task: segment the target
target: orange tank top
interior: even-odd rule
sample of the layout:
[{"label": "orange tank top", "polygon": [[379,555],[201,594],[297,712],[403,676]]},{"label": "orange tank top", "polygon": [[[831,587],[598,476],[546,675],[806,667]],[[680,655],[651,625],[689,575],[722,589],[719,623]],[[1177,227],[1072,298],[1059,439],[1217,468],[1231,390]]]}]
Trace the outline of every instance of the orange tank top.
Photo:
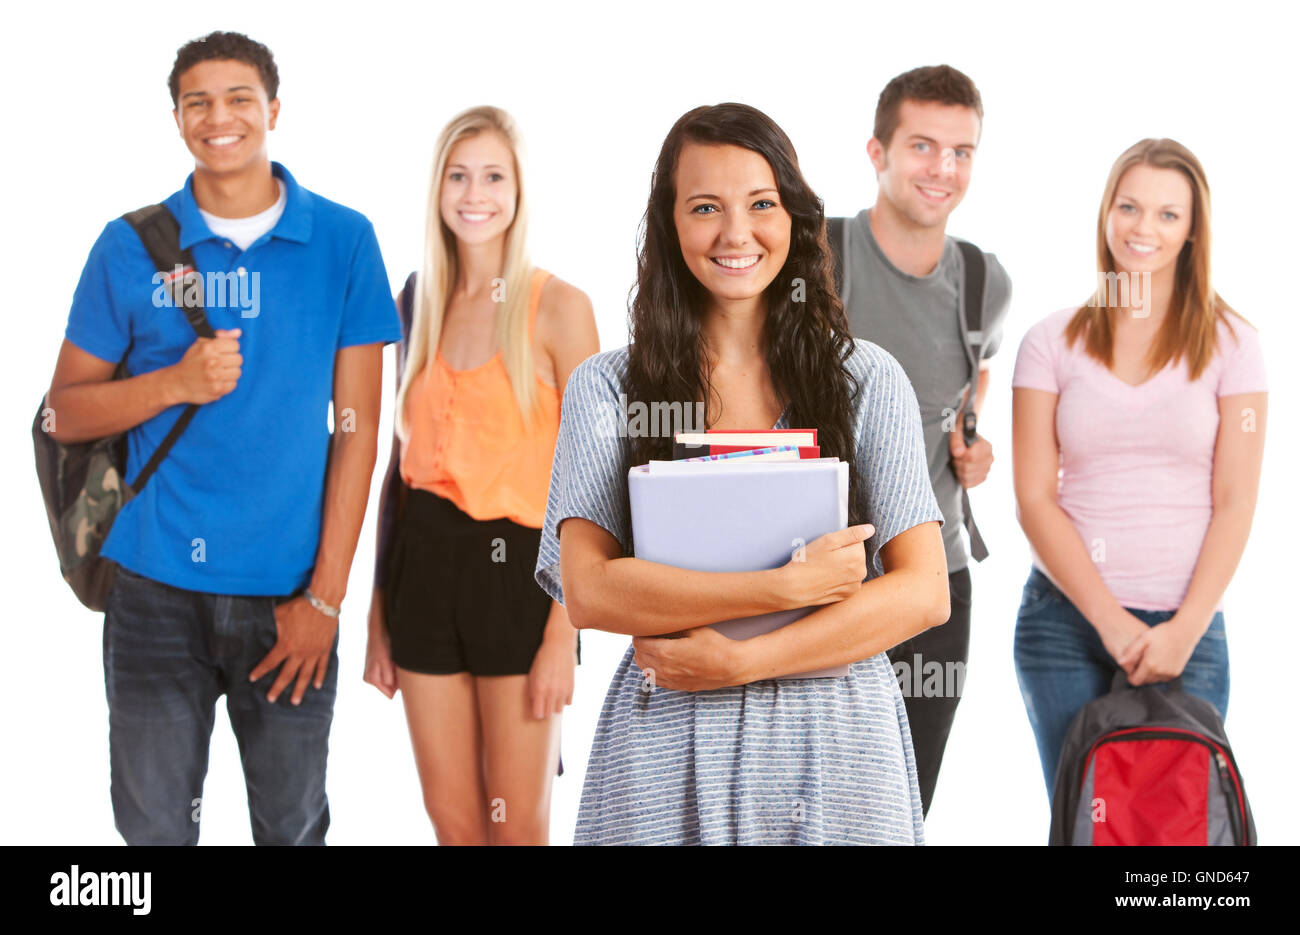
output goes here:
[{"label": "orange tank top", "polygon": [[[464,512],[477,520],[506,518],[522,526],[540,529],[543,523],[560,418],[560,393],[534,373],[538,402],[537,418],[526,424],[517,402],[500,351],[484,364],[468,370],[452,370],[439,352],[413,381],[407,397],[408,438],[401,447],[400,473],[406,484],[448,499]],[[531,279],[529,305],[529,341],[533,336],[542,287],[551,273],[536,268]]]}]

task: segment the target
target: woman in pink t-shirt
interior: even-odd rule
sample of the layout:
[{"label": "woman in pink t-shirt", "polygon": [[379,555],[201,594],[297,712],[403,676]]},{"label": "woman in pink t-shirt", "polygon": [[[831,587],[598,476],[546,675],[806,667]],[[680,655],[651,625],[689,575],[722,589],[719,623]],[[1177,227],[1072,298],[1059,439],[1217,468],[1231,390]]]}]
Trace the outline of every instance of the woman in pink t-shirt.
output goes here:
[{"label": "woman in pink t-shirt", "polygon": [[1051,797],[1059,755],[1070,721],[1087,702],[1106,693],[1120,668],[1134,686],[1180,678],[1185,690],[1205,699],[1226,716],[1229,681],[1222,597],[1244,549],[1256,503],[1264,437],[1267,396],[1260,339],[1254,328],[1230,310],[1210,284],[1209,192],[1203,169],[1194,155],[1175,141],[1147,139],[1125,151],[1110,172],[1098,219],[1098,289],[1087,305],[1054,313],[1032,327],[1021,343],[1013,380],[1013,450],[1018,515],[1035,557],[1019,611],[1014,650],[1017,673]]}]

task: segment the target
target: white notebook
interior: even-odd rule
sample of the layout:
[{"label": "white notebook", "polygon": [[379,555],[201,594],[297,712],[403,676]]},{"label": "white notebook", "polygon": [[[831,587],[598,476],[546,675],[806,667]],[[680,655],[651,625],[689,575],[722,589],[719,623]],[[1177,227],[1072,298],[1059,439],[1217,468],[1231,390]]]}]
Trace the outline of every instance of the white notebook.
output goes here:
[{"label": "white notebook", "polygon": [[[780,567],[789,562],[796,549],[829,532],[848,527],[848,465],[833,458],[787,462],[658,462],[629,469],[629,493],[635,557],[686,569],[717,572],[756,571]],[[777,629],[817,609],[809,607],[725,621],[712,625],[731,639],[746,639]],[[789,675],[782,678],[838,677],[848,675],[848,665]]]}]

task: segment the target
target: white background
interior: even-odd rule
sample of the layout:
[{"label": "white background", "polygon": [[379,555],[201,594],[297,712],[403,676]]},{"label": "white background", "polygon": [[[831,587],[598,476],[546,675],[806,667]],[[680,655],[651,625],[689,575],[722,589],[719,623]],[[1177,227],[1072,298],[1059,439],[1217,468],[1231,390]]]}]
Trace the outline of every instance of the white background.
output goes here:
[{"label": "white background", "polygon": [[[226,1],[216,15],[173,3],[27,5],[7,10],[0,60],[6,92],[3,251],[10,333],[16,335],[3,370],[6,514],[1,540],[6,606],[0,686],[0,842],[113,844],[99,616],[82,609],[60,579],[35,479],[28,440],[32,415],[51,375],[73,290],[87,251],[107,220],[176,191],[193,165],[173,126],[165,81],[178,46],[215,28],[243,31],[272,47],[281,71],[281,117],[270,150],[306,187],[365,212],[375,223],[394,287],[418,264],[433,139],[450,115],[471,104],[496,103],[515,114],[529,142],[533,259],[586,291],[594,303],[604,349],[626,344],[626,294],[634,279],[634,242],[655,155],[672,122],[691,106],[735,100],[763,108],[793,139],[806,175],[833,214],[852,214],[874,200],[875,182],[864,152],[878,93],[891,76],[918,65],[947,62],[974,77],[987,111],[971,188],[948,228],[996,253],[1012,275],[1015,295],[982,426],[999,456],[990,480],[972,496],[993,557],[974,568],[973,636],[966,685],[927,829],[929,844],[1044,843],[1049,815],[1037,755],[1011,665],[1012,634],[1029,552],[1014,518],[1009,451],[1010,371],[1021,335],[1039,318],[1086,297],[1094,281],[1094,224],[1106,174],[1120,151],[1144,136],[1174,136],[1202,158],[1214,193],[1215,285],[1264,334],[1274,409],[1255,529],[1227,599],[1232,688],[1228,727],[1264,844],[1300,842],[1295,800],[1295,498],[1285,494],[1297,453],[1288,418],[1297,387],[1293,224],[1297,206],[1293,27],[1274,18],[1284,5],[1176,3],[984,4],[664,3],[627,8],[612,4],[275,4]],[[400,704],[361,682],[374,530],[373,496],[342,619],[341,667],[328,777],[333,843],[431,842]],[[589,633],[564,731],[565,775],[555,784],[552,841],[569,843],[594,720],[625,638]],[[251,841],[236,747],[220,705],[203,808],[203,843]]]}]

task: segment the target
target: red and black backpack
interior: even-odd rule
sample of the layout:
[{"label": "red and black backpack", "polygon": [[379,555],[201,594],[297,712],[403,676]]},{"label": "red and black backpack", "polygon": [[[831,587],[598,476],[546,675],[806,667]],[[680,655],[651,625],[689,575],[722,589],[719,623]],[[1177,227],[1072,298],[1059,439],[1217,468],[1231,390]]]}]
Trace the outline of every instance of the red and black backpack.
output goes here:
[{"label": "red and black backpack", "polygon": [[1254,821],[1240,774],[1215,706],[1182,690],[1180,679],[1133,688],[1122,671],[1116,674],[1110,693],[1087,704],[1070,725],[1059,763],[1053,797],[1050,845],[1256,845]]}]

